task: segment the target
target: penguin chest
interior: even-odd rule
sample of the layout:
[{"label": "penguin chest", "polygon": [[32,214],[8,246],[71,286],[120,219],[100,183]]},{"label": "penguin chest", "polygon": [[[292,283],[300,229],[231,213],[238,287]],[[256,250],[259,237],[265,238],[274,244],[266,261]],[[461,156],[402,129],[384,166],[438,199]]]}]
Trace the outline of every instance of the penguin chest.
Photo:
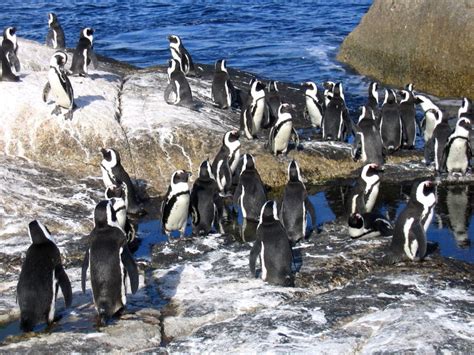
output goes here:
[{"label": "penguin chest", "polygon": [[104,168],[102,164],[101,167],[102,177],[105,187],[107,187],[114,184],[113,180],[111,179],[114,179],[114,175],[113,175],[112,171],[105,168]]},{"label": "penguin chest", "polygon": [[313,127],[319,127],[321,126],[322,116],[320,111],[315,103],[312,98],[308,97],[306,97],[306,106],[310,117],[311,123]]},{"label": "penguin chest", "polygon": [[468,164],[468,158],[466,153],[467,149],[467,141],[463,139],[455,139],[452,143],[449,150],[446,162],[446,167],[448,172],[459,171],[463,173],[467,170]]},{"label": "penguin chest", "polygon": [[263,118],[264,110],[264,104],[263,100],[258,100],[254,109],[254,113],[252,119],[252,128],[253,134],[257,133],[260,131]]},{"label": "penguin chest", "polygon": [[65,88],[68,82],[62,82],[55,69],[51,68],[48,73],[48,79],[53,93],[56,98],[56,104],[62,107],[66,108],[70,108],[72,105],[71,98]]},{"label": "penguin chest", "polygon": [[261,242],[261,249],[260,258],[261,262],[262,274],[261,273],[262,280],[266,281],[267,277],[267,268],[265,262],[265,246],[263,242]]},{"label": "penguin chest", "polygon": [[371,212],[374,206],[378,195],[379,189],[379,183],[376,183],[368,192],[365,197],[365,202],[366,212]]},{"label": "penguin chest", "polygon": [[177,197],[175,202],[171,207],[169,216],[165,224],[166,230],[178,230],[182,228],[185,224],[188,216],[188,212],[190,199],[189,194],[184,194]]},{"label": "penguin chest", "polygon": [[288,144],[292,131],[292,123],[290,122],[286,122],[288,123],[283,124],[280,128],[275,134],[274,141],[274,151],[279,152],[285,152],[288,146]]},{"label": "penguin chest", "polygon": [[434,115],[430,112],[426,114],[425,123],[425,127],[424,136],[425,142],[429,140],[432,137],[434,129],[435,129],[435,119]]}]

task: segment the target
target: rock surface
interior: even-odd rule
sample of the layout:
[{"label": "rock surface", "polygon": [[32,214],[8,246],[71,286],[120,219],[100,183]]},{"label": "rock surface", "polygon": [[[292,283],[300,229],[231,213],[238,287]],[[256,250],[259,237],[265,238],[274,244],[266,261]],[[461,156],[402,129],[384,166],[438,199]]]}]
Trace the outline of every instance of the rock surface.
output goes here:
[{"label": "rock surface", "polygon": [[337,59],[352,66],[359,72],[391,85],[402,87],[412,81],[417,90],[422,90],[443,97],[474,97],[474,63],[471,56],[474,50],[474,0],[441,0],[437,1],[425,0],[400,0],[396,1],[374,0],[373,4],[354,31],[348,35],[341,46]]}]

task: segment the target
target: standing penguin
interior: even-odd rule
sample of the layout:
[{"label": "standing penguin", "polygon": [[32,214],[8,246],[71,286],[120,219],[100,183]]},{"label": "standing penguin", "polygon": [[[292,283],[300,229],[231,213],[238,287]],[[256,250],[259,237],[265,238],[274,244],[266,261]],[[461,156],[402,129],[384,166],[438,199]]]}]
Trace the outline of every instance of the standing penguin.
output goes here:
[{"label": "standing penguin", "polygon": [[[296,244],[300,240],[306,237],[307,213],[309,213],[313,230],[316,225],[316,216],[313,205],[310,201],[304,184],[301,175],[300,169],[296,161],[294,160],[290,162],[288,169],[288,181],[284,191],[281,209],[281,222],[287,231],[289,239],[292,244]],[[311,234],[312,230],[308,232]]]},{"label": "standing penguin", "polygon": [[221,196],[225,196],[229,193],[232,186],[232,177],[236,170],[239,163],[240,155],[240,149],[239,132],[235,130],[226,132],[223,138],[223,143],[212,163],[212,172],[218,185]]},{"label": "standing penguin", "polygon": [[472,153],[470,142],[471,121],[468,118],[462,117],[458,119],[455,130],[449,137],[443,153],[443,161],[441,164],[441,169],[448,172],[450,174],[458,174],[465,175],[471,163]]},{"label": "standing penguin", "polygon": [[[404,149],[413,149],[415,145],[416,131],[416,115],[415,98],[412,91],[406,90],[401,90],[399,93],[401,97],[400,105],[399,105],[402,124],[402,145]],[[413,87],[409,83],[408,87]]]},{"label": "standing penguin", "polygon": [[349,194],[347,204],[349,207],[349,215],[356,213],[362,214],[367,212],[371,212],[375,204],[379,192],[380,184],[380,175],[379,177],[380,167],[376,164],[367,164],[362,169],[360,177],[357,180],[356,184]]},{"label": "standing penguin", "polygon": [[256,168],[253,156],[249,154],[244,154],[243,159],[242,170],[240,174],[239,183],[234,194],[234,206],[240,206],[243,218],[247,220],[258,221],[261,209],[266,200],[266,191],[260,176]]},{"label": "standing penguin", "polygon": [[361,214],[359,213],[355,213],[350,216],[348,221],[349,229],[349,234],[352,239],[356,239],[364,237],[370,238],[380,236],[391,236],[393,233],[393,227],[389,221],[379,214],[370,212]]},{"label": "standing penguin", "polygon": [[14,82],[20,80],[17,75],[20,70],[20,63],[17,56],[18,46],[17,42],[16,29],[15,27],[7,27],[3,32],[3,39],[0,53],[1,57],[0,58],[2,62],[2,75],[1,79],[4,81],[10,81]]},{"label": "standing penguin", "polygon": [[391,90],[386,89],[384,102],[381,110],[380,133],[384,149],[387,153],[392,153],[400,148],[402,141],[402,124],[399,106],[397,102],[395,92]]},{"label": "standing penguin", "polygon": [[318,96],[318,92],[317,85],[313,82],[309,81],[302,84],[304,90],[305,100],[305,109],[304,114],[305,118],[309,117],[312,127],[317,128],[321,128],[322,123],[323,111],[323,104],[320,100]]},{"label": "standing penguin", "polygon": [[51,89],[56,99],[57,104],[55,108],[52,112],[52,114],[59,115],[61,112],[61,107],[68,110],[64,117],[66,119],[72,120],[73,116],[73,111],[75,107],[73,89],[64,67],[67,62],[67,54],[62,51],[56,51],[50,61],[50,68],[48,74],[48,81],[43,90],[43,101],[47,103],[48,96]]},{"label": "standing penguin", "polygon": [[122,182],[120,183],[116,182],[118,184],[110,185],[106,188],[105,194],[105,198],[111,201],[112,207],[116,215],[117,221],[120,226],[124,231],[126,235],[128,244],[132,243],[135,239],[136,235],[135,227],[127,216],[127,189],[126,184]]},{"label": "standing penguin", "polygon": [[78,75],[84,77],[88,75],[88,65],[91,64],[95,70],[98,66],[98,61],[96,56],[93,50],[93,36],[94,30],[91,28],[85,28],[81,30],[80,37],[78,43],[74,52],[70,71],[71,70],[74,75]]},{"label": "standing penguin", "polygon": [[138,197],[133,184],[128,174],[121,164],[121,160],[119,152],[114,149],[107,148],[109,149],[102,148],[101,151],[103,158],[101,162],[101,169],[103,181],[106,188],[111,185],[125,183],[127,188],[125,192],[126,196],[127,212],[135,215],[144,213],[144,209],[140,206]]},{"label": "standing penguin", "polygon": [[32,243],[26,252],[26,256],[22,266],[17,287],[17,299],[20,309],[20,328],[26,332],[32,331],[35,325],[40,322],[46,321],[48,325],[51,325],[55,319],[55,305],[59,286],[60,287],[64,297],[66,307],[70,307],[72,302],[72,292],[69,279],[62,266],[60,252],[55,242],[48,229],[41,223],[35,220],[29,223],[28,229],[30,238]]},{"label": "standing penguin", "polygon": [[278,116],[278,111],[279,107],[282,102],[280,95],[277,81],[270,81],[268,85],[268,91],[266,94],[266,99],[267,105],[269,109],[269,122],[268,126],[271,127],[274,125],[277,120]]},{"label": "standing penguin", "polygon": [[191,56],[184,46],[181,39],[176,35],[170,35],[168,37],[172,58],[178,61],[181,70],[185,75],[189,75],[196,76],[197,74]]},{"label": "standing penguin", "polygon": [[376,118],[372,109],[370,106],[363,106],[361,109],[361,114],[358,123],[354,128],[354,140],[352,145],[351,154],[352,158],[356,161],[360,159],[364,164],[372,163],[380,165],[384,165],[383,146],[379,130],[377,126]]},{"label": "standing penguin", "polygon": [[433,110],[435,115],[435,124],[432,136],[430,140],[425,144],[425,162],[428,164],[431,160],[434,152],[435,171],[438,173],[441,172],[443,160],[443,154],[444,150],[449,138],[452,131],[447,118],[445,118],[441,110]]},{"label": "standing penguin", "polygon": [[49,28],[46,39],[46,45],[55,49],[61,49],[66,48],[64,32],[58,20],[57,16],[53,13],[48,13],[48,26]]},{"label": "standing penguin", "polygon": [[435,110],[439,110],[439,107],[433,103],[433,101],[429,97],[419,94],[415,94],[415,103],[420,105],[424,113],[424,117],[421,122],[420,125],[423,132],[423,136],[425,143],[429,141],[433,133],[434,128],[435,124],[435,113],[434,115]]},{"label": "standing penguin", "polygon": [[322,134],[324,140],[331,140],[344,141],[350,127],[350,121],[347,108],[345,102],[341,83],[336,83],[333,89],[332,97],[329,101],[324,112],[322,124]]},{"label": "standing penguin", "polygon": [[436,187],[433,182],[428,180],[414,185],[411,192],[409,201],[406,207],[400,214],[395,223],[394,231],[389,253],[385,257],[385,262],[391,264],[398,262],[407,257],[411,260],[417,259],[422,260],[425,256],[427,248],[426,232],[432,219],[436,202]]},{"label": "standing penguin", "polygon": [[323,88],[325,89],[323,93],[324,103],[324,109],[326,109],[329,104],[330,100],[333,98],[334,94],[334,89],[336,85],[336,83],[332,81],[327,81],[323,83]]},{"label": "standing penguin", "polygon": [[269,132],[268,146],[270,150],[275,156],[279,154],[286,154],[288,149],[289,140],[293,136],[297,147],[299,144],[299,139],[298,135],[296,131],[293,127],[293,121],[292,119],[290,105],[286,103],[280,105],[278,112],[278,118],[276,122]]},{"label": "standing penguin", "polygon": [[230,76],[226,67],[226,63],[225,59],[221,59],[216,61],[215,66],[215,71],[212,84],[211,93],[211,99],[218,107],[222,109],[226,109],[230,108],[235,100],[236,96],[235,90],[230,79]]},{"label": "standing penguin", "polygon": [[127,240],[124,232],[118,223],[111,201],[105,199],[97,205],[94,212],[94,219],[95,225],[90,235],[90,244],[83,261],[81,282],[83,294],[85,293],[87,274],[87,269],[90,268],[90,277],[94,303],[99,318],[97,322],[101,325],[105,325],[108,319],[121,312],[126,304],[126,277],[129,276],[132,294],[138,290],[139,278],[137,266],[127,246]]},{"label": "standing penguin", "polygon": [[184,74],[181,70],[178,61],[174,59],[169,59],[169,66],[167,70],[168,74],[168,84],[165,90],[164,95],[164,99],[168,104],[185,106],[188,107],[193,107],[193,102],[191,89],[187,80]]},{"label": "standing penguin", "polygon": [[218,231],[222,231],[220,224],[220,218],[222,214],[223,203],[222,199],[219,195],[219,188],[212,172],[210,163],[207,159],[200,164],[199,177],[195,181],[192,188],[190,198],[190,210],[192,219],[193,231],[193,235],[199,235],[203,236],[209,234],[214,225]]},{"label": "standing penguin", "polygon": [[190,199],[190,193],[188,183],[189,173],[183,170],[179,170],[172,173],[171,182],[165,197],[163,201],[161,210],[162,214],[162,232],[170,238],[170,232],[177,230],[180,232],[180,237],[184,236],[189,211]]},{"label": "standing penguin", "polygon": [[265,128],[269,125],[269,110],[265,100],[265,85],[258,80],[251,80],[250,91],[245,108],[241,112],[241,129],[249,140],[256,138],[262,127]]},{"label": "standing penguin", "polygon": [[251,251],[249,264],[251,273],[255,278],[255,266],[257,257],[260,257],[261,273],[261,278],[270,284],[284,286],[295,286],[291,269],[292,259],[292,252],[287,233],[280,221],[278,215],[277,205],[275,201],[267,201],[262,208],[256,234],[256,240]]}]

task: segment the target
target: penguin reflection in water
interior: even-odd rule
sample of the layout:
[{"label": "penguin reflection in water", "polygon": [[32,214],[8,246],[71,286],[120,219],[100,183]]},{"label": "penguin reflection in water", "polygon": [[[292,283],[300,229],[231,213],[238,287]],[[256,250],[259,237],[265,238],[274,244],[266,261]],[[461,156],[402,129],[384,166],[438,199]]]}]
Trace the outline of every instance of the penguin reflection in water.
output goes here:
[{"label": "penguin reflection in water", "polygon": [[28,230],[32,243],[26,253],[26,257],[23,263],[17,287],[17,299],[20,309],[20,328],[24,331],[32,331],[35,325],[45,320],[49,326],[59,317],[55,317],[55,305],[59,286],[60,287],[64,297],[66,307],[70,307],[72,300],[72,292],[69,279],[62,266],[60,252],[55,242],[48,229],[38,221],[29,222]]},{"label": "penguin reflection in water", "polygon": [[85,293],[87,275],[87,269],[90,268],[90,276],[94,303],[98,314],[98,325],[105,325],[108,319],[121,313],[126,304],[126,277],[129,277],[132,293],[136,293],[138,289],[139,279],[137,266],[127,246],[127,238],[123,230],[118,223],[117,218],[110,200],[103,200],[96,207],[94,213],[95,226],[90,235],[90,245],[84,257],[82,268],[82,291]]}]

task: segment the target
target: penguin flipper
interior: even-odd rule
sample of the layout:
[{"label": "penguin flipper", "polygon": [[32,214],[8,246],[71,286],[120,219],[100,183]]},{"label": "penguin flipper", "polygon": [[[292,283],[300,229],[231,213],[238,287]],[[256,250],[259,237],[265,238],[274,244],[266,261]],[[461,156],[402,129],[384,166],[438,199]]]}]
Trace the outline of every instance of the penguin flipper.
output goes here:
[{"label": "penguin flipper", "polygon": [[15,53],[16,52],[10,51],[8,54],[8,58],[10,63],[14,66],[15,70],[17,73],[20,72],[20,63],[18,58]]},{"label": "penguin flipper", "polygon": [[96,69],[98,68],[98,61],[97,57],[95,53],[91,48],[88,52],[89,59],[91,62],[93,68]]},{"label": "penguin flipper", "polygon": [[124,247],[124,248],[121,255],[121,259],[124,266],[127,271],[129,277],[131,288],[132,293],[134,294],[137,292],[139,284],[139,278],[138,269],[134,259],[129,250],[128,247]]},{"label": "penguin flipper", "polygon": [[266,129],[270,127],[271,120],[270,113],[270,109],[268,104],[265,100],[264,102],[264,111],[261,126]]},{"label": "penguin flipper", "polygon": [[48,102],[47,101],[49,95],[50,89],[51,91],[51,86],[49,82],[49,80],[45,85],[43,90],[43,94],[42,97],[44,102]]},{"label": "penguin flipper", "polygon": [[256,240],[251,250],[249,261],[249,265],[251,274],[254,279],[256,276],[255,271],[255,267],[257,256],[260,255],[261,249],[261,243],[263,243],[259,240]]},{"label": "penguin flipper", "polygon": [[299,148],[300,142],[299,136],[295,128],[292,128],[292,138],[295,143],[295,147],[297,150],[298,146]]},{"label": "penguin flipper", "polygon": [[[305,203],[305,207],[309,214],[311,219],[312,228],[313,230],[317,230],[316,225],[316,215],[315,210],[313,205],[310,201],[307,195],[304,202]],[[306,218],[306,216],[303,216],[303,218]]]},{"label": "penguin flipper", "polygon": [[391,223],[387,220],[383,218],[376,218],[374,222],[374,224],[375,228],[379,231],[381,236],[388,236],[393,235],[393,227]]},{"label": "penguin flipper", "polygon": [[83,262],[82,266],[81,279],[82,292],[85,293],[86,285],[87,274],[87,270],[89,265],[89,248],[86,252]]},{"label": "penguin flipper", "polygon": [[414,223],[410,231],[409,240],[416,239],[418,246],[418,255],[420,259],[421,260],[425,257],[427,249],[427,244],[425,232],[421,224],[422,223]]},{"label": "penguin flipper", "polygon": [[60,287],[65,300],[65,303],[66,307],[70,307],[72,303],[72,290],[71,286],[70,281],[62,265],[60,263],[55,269],[55,276],[58,281],[58,283]]},{"label": "penguin flipper", "polygon": [[358,161],[360,159],[361,151],[361,136],[360,132],[357,132],[354,137],[354,140],[351,149],[351,156],[354,161]]},{"label": "penguin flipper", "polygon": [[234,193],[233,200],[234,207],[237,208],[239,206],[239,202],[242,191],[242,185],[239,183]]},{"label": "penguin flipper", "polygon": [[170,82],[170,84],[168,84],[164,92],[164,98],[166,103],[169,104],[175,104],[177,96],[176,95],[174,89],[173,91],[173,86]]}]

